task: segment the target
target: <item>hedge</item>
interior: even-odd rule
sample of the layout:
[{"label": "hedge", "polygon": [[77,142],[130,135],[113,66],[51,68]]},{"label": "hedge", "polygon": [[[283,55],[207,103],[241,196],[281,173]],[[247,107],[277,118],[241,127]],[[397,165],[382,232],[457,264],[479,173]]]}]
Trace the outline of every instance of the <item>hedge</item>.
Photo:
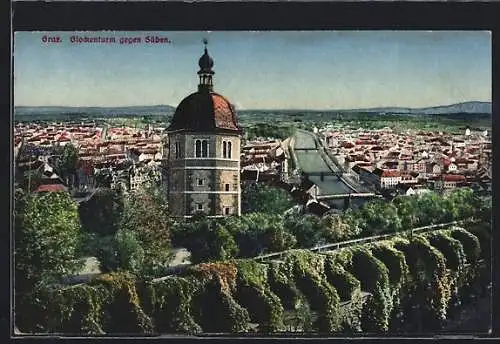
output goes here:
[{"label": "hedge", "polygon": [[424,328],[435,329],[446,316],[452,292],[463,285],[458,280],[459,275],[470,285],[476,276],[466,273],[465,265],[472,264],[471,269],[476,270],[481,248],[477,237],[463,229],[453,228],[415,236],[409,239],[399,237],[371,244],[356,245],[331,252],[315,253],[305,250],[292,250],[285,254],[282,260],[261,263],[248,259],[244,259],[194,265],[180,274],[153,281],[141,281],[126,272],[104,274],[86,284],[64,287],[56,286],[39,295],[43,303],[33,322],[41,324],[43,331],[79,334],[131,333],[138,334],[177,333],[240,333],[255,330],[265,333],[285,331],[305,331],[354,333],[359,331],[386,332],[399,326],[424,319]]}]

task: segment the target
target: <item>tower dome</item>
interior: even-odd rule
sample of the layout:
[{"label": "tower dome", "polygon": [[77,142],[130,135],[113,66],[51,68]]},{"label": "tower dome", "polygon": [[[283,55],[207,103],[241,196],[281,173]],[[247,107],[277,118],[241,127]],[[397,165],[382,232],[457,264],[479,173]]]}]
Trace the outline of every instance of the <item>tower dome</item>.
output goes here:
[{"label": "tower dome", "polygon": [[214,63],[213,59],[209,56],[207,46],[206,48],[207,41],[204,40],[205,47],[204,53],[200,58],[198,63],[200,68],[198,72],[200,80],[198,87],[198,91],[189,95],[182,100],[177,107],[170,125],[168,131],[208,132],[223,132],[241,134],[241,129],[237,123],[236,113],[233,105],[223,96],[213,91],[213,78],[214,72],[212,69]]},{"label": "tower dome", "polygon": [[214,92],[209,92],[199,91],[189,95],[181,101],[176,110],[168,130],[173,131],[206,132],[223,132],[228,131],[238,133],[242,132],[237,123],[236,114],[233,106],[226,98],[221,95]]}]

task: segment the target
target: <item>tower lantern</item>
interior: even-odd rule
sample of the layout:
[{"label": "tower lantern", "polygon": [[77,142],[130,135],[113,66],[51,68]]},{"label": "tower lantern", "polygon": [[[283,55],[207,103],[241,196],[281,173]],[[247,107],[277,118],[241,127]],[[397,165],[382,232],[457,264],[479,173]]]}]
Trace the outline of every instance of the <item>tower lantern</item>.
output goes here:
[{"label": "tower lantern", "polygon": [[207,46],[208,41],[204,39],[204,52],[198,61],[199,69],[197,73],[199,77],[198,91],[185,97],[177,107],[172,120],[167,130],[168,136],[168,190],[169,208],[174,217],[190,217],[198,213],[203,213],[209,216],[214,217],[241,214],[240,159],[240,145],[242,130],[238,125],[235,108],[225,97],[213,91],[214,60],[209,56]]}]

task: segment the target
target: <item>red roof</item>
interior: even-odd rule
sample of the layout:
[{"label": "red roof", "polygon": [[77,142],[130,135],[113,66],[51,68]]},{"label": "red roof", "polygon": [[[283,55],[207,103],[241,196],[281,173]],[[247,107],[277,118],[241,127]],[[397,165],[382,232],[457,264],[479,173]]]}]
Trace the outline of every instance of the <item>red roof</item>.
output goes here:
[{"label": "red roof", "polygon": [[397,170],[392,170],[376,168],[373,172],[376,175],[380,177],[399,177],[401,176],[401,172]]},{"label": "red roof", "polygon": [[231,129],[238,129],[236,123],[234,115],[234,110],[228,100],[222,96],[214,93],[212,96],[216,125],[217,127]]},{"label": "red roof", "polygon": [[401,175],[400,171],[388,170],[384,170],[381,175],[381,177],[400,177]]},{"label": "red roof", "polygon": [[216,129],[223,129],[240,132],[242,130],[238,127],[235,110],[228,100],[221,95],[214,92],[209,92],[199,91],[188,96],[181,101],[177,108],[171,123],[168,129],[170,131],[178,130],[201,131],[208,131]]},{"label": "red roof", "polygon": [[449,182],[458,182],[465,181],[466,179],[464,176],[460,175],[443,175],[443,180]]},{"label": "red roof", "polygon": [[344,142],[340,145],[344,148],[353,148],[354,146],[354,144],[350,142]]},{"label": "red roof", "polygon": [[34,191],[38,193],[41,192],[59,192],[66,191],[66,187],[64,185],[58,184],[48,184],[44,185],[41,185]]}]

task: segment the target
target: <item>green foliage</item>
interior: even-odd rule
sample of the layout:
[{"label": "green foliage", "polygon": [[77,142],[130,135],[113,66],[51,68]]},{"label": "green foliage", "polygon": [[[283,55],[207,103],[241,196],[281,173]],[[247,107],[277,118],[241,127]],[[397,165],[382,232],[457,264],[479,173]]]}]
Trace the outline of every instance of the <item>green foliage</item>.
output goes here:
[{"label": "green foliage", "polygon": [[266,123],[262,123],[260,122],[253,125],[244,127],[245,135],[248,140],[251,140],[259,138],[272,138],[279,139],[283,140],[293,135],[295,131],[294,126],[286,125],[285,126]]},{"label": "green foliage", "polygon": [[194,262],[211,261],[229,259],[235,257],[253,257],[267,252],[282,251],[292,248],[296,243],[294,236],[287,231],[284,226],[283,218],[280,214],[252,213],[239,216],[233,216],[220,219],[210,219],[204,216],[193,220],[177,224],[173,231],[173,243],[177,246],[186,247],[191,253]]},{"label": "green foliage", "polygon": [[367,300],[363,310],[362,319],[362,326],[364,331],[387,331],[389,324],[389,317],[393,306],[392,301],[389,283],[388,269],[381,261],[374,257],[372,253],[365,247],[356,247],[351,249],[352,255],[351,261],[347,263],[345,267],[361,282],[361,289],[372,294]]},{"label": "green foliage", "polygon": [[329,332],[338,331],[340,327],[340,320],[338,317],[339,297],[336,290],[327,282],[324,270],[324,256],[312,253],[305,250],[296,250],[287,254],[285,258],[285,263],[293,265],[293,272],[295,283],[299,290],[305,295],[312,310],[318,312],[318,317],[313,325],[319,332]]},{"label": "green foliage", "polygon": [[194,280],[175,276],[171,276],[156,282],[148,282],[146,294],[150,303],[145,306],[151,308],[151,314],[154,320],[156,331],[160,333],[187,333],[191,334],[198,333],[202,331],[201,327],[196,323],[193,317],[192,304],[192,300],[198,288]]},{"label": "green foliage", "polygon": [[274,332],[283,328],[283,307],[279,298],[271,291],[267,281],[267,272],[268,266],[249,260],[241,260],[236,262],[236,266],[238,271],[237,278],[237,286],[236,297],[239,303],[248,310],[252,322],[259,323],[261,332]]},{"label": "green foliage", "polygon": [[238,253],[238,247],[232,235],[221,223],[214,219],[209,219],[206,216],[194,221],[177,224],[173,234],[173,245],[180,247],[184,247],[191,252],[191,262],[196,263],[230,259],[236,257]]},{"label": "green foliage", "polygon": [[114,240],[116,247],[116,254],[117,265],[116,270],[122,270],[131,272],[136,274],[140,272],[144,265],[146,254],[144,249],[142,248],[141,243],[137,237],[137,233],[129,230],[120,230],[115,234]]},{"label": "green foliage", "polygon": [[47,193],[32,195],[28,195],[19,189],[15,195],[14,218],[14,236],[15,240],[14,255],[16,290],[15,301],[16,305],[18,326],[26,331],[36,330],[37,325],[22,315],[44,310],[39,303],[40,298],[37,293],[44,291],[44,284],[58,282],[61,278],[77,272],[81,267],[81,263],[77,260],[78,238],[80,227],[78,219],[77,206],[68,193]]},{"label": "green foliage", "polygon": [[401,221],[403,229],[410,229],[414,227],[422,221],[418,216],[416,208],[417,197],[397,196],[392,201],[397,210],[398,215]]},{"label": "green foliage", "polygon": [[295,282],[293,272],[293,265],[275,261],[269,264],[268,273],[268,282],[272,292],[279,297],[284,311],[283,319],[284,329],[291,332],[302,331],[309,331],[313,330],[313,321],[310,307],[306,297],[298,288]]},{"label": "green foliage", "polygon": [[450,234],[452,238],[454,238],[460,241],[463,247],[466,257],[468,263],[473,265],[476,264],[480,256],[481,249],[479,241],[477,237],[463,228],[453,228]]},{"label": "green foliage", "polygon": [[491,262],[491,257],[492,249],[491,251],[492,237],[492,226],[490,221],[484,222],[468,225],[467,228],[469,232],[477,237],[479,241],[481,250],[481,254],[480,258],[484,259],[488,264]]},{"label": "green foliage", "polygon": [[340,316],[342,327],[342,333],[347,334],[354,333],[358,333],[362,331],[362,324],[363,310],[365,302],[366,302],[360,289],[358,288],[353,291],[350,299],[348,303],[345,303],[340,306]]},{"label": "green foliage", "polygon": [[229,230],[237,244],[239,249],[239,257],[253,257],[260,254],[276,251],[283,251],[292,248],[296,244],[296,240],[294,236],[285,229],[282,215],[277,214],[257,213],[245,214],[239,217],[234,216],[226,218],[221,221],[222,225]]},{"label": "green foliage", "polygon": [[347,222],[346,219],[339,215],[336,214],[332,215],[326,215],[321,218],[320,223],[321,233],[326,242],[332,243],[350,239],[358,235],[359,233],[356,228]]},{"label": "green foliage", "polygon": [[[118,245],[118,252],[125,252],[120,254],[126,257],[130,262],[134,261],[138,262],[136,269],[130,270],[146,276],[157,276],[162,274],[172,258],[171,249],[171,235],[172,221],[168,212],[166,196],[160,188],[151,188],[133,193],[126,198],[123,215],[120,222],[120,232],[114,236]],[[135,239],[136,244],[132,243]],[[129,250],[133,247],[133,251]]]},{"label": "green foliage", "polygon": [[64,177],[70,174],[75,174],[77,167],[79,159],[78,152],[77,148],[72,144],[66,144],[63,148],[62,152],[57,164],[58,169],[62,176]]},{"label": "green foliage", "polygon": [[124,202],[123,195],[117,191],[109,189],[100,189],[86,202],[81,203],[79,207],[80,219],[83,230],[91,233],[95,233],[102,236],[114,235],[120,227],[121,219],[124,213]]},{"label": "green foliage", "polygon": [[28,191],[26,192],[31,192],[35,190],[41,185],[42,179],[42,172],[39,170],[27,170],[29,171],[25,171],[20,182],[20,187],[21,185],[22,189]]},{"label": "green foliage", "polygon": [[[480,247],[472,235],[461,229],[435,231],[408,239],[398,237],[385,241],[355,246],[321,254],[303,250],[295,250],[287,252],[281,261],[272,261],[265,264],[245,259],[194,265],[178,275],[140,283],[135,276],[124,272],[103,275],[84,285],[62,287],[55,285],[37,288],[30,309],[22,303],[22,318],[31,318],[31,328],[47,332],[70,332],[91,334],[122,333],[124,329],[130,333],[192,333],[248,332],[256,322],[259,332],[294,331],[312,331],[353,333],[361,331],[387,332],[392,322],[397,323],[399,314],[403,313],[402,320],[408,322],[423,321],[424,329],[436,329],[445,315],[450,302],[451,287],[461,287],[456,278],[467,257],[467,244],[471,255]],[[134,252],[132,237],[120,231],[125,246],[120,252]],[[462,273],[462,278],[470,282],[474,275]],[[415,306],[419,312],[411,311]]]},{"label": "green foliage", "polygon": [[95,179],[95,183],[96,187],[107,188],[111,188],[112,183],[113,179],[111,172],[108,170],[100,170],[95,173],[94,177]]},{"label": "green foliage", "polygon": [[454,271],[461,272],[464,268],[466,260],[465,254],[462,245],[460,241],[450,236],[449,233],[441,231],[434,232],[429,232],[424,235],[429,241],[431,245],[438,249],[444,256],[446,260],[446,266],[450,269]]},{"label": "green foliage", "polygon": [[300,246],[300,248],[309,248],[321,243],[326,243],[326,238],[324,238],[324,233],[321,222],[320,218],[314,215],[290,215],[285,218],[285,227],[295,238],[297,242]]},{"label": "green foliage", "polygon": [[384,241],[370,246],[369,248],[372,254],[386,266],[388,270],[388,275],[391,285],[399,285],[405,282],[409,273],[409,269],[405,257],[403,253],[397,250],[387,241]]},{"label": "green foliage", "polygon": [[352,298],[353,294],[356,290],[360,290],[361,285],[358,279],[337,262],[335,260],[334,256],[328,254],[325,260],[325,273],[328,281],[337,291],[339,295],[341,301],[346,301]]},{"label": "green foliage", "polygon": [[377,234],[385,232],[392,232],[402,230],[402,225],[401,220],[398,216],[398,211],[394,204],[385,202],[376,199],[375,201],[367,202],[356,215],[358,222],[358,224],[366,235]]},{"label": "green foliage", "polygon": [[292,197],[286,190],[261,183],[256,183],[243,188],[241,197],[242,209],[242,213],[251,213],[256,212],[274,214],[281,214],[285,211],[293,206],[294,204]]},{"label": "green foliage", "polygon": [[454,219],[468,219],[474,217],[480,209],[481,204],[481,200],[473,190],[469,188],[459,188],[454,190],[446,197],[444,201],[447,206],[449,213],[453,216],[450,216]]},{"label": "green foliage", "polygon": [[47,311],[48,320],[47,327],[47,332],[60,332],[79,333],[93,335],[101,335],[105,333],[102,327],[102,316],[101,314],[103,305],[110,297],[109,293],[104,287],[100,287],[84,284],[81,284],[60,289],[52,289],[50,295],[51,302]]},{"label": "green foliage", "polygon": [[141,306],[137,291],[135,277],[127,273],[112,273],[100,276],[90,281],[88,285],[106,288],[109,296],[102,306],[101,310],[103,318],[102,317],[103,328],[106,333],[140,333],[147,334],[153,332],[153,326],[151,318],[145,313]]},{"label": "green foliage", "polygon": [[76,204],[67,193],[58,192],[29,195],[18,193],[15,202],[14,219],[16,282],[18,290],[23,290],[21,286],[27,282],[29,286],[33,282],[42,280],[53,281],[63,276],[76,272],[80,266],[76,261],[77,238],[80,228]]},{"label": "green foliage", "polygon": [[446,266],[446,260],[443,254],[433,247],[424,236],[415,236],[409,242],[398,241],[394,246],[405,253],[406,260],[409,266],[412,279],[415,284],[414,289],[419,291],[417,294],[420,299],[416,301],[420,308],[421,306],[432,326],[437,326],[446,316],[447,309],[451,296],[451,283]]},{"label": "green foliage", "polygon": [[[269,264],[268,275],[268,281],[270,288],[274,294],[276,294],[280,299],[284,309],[288,311],[299,311],[302,305],[308,305],[304,295],[297,287],[294,279],[293,270],[293,265],[281,262],[273,262]],[[307,323],[307,319],[298,319],[303,321],[294,325],[308,327]]]},{"label": "green foliage", "polygon": [[192,267],[187,273],[188,276],[198,277],[200,285],[199,292],[193,297],[193,308],[194,318],[202,328],[204,332],[214,333],[227,332],[246,332],[250,321],[250,317],[247,310],[238,304],[231,294],[235,293],[237,270],[233,263],[205,263]]}]

